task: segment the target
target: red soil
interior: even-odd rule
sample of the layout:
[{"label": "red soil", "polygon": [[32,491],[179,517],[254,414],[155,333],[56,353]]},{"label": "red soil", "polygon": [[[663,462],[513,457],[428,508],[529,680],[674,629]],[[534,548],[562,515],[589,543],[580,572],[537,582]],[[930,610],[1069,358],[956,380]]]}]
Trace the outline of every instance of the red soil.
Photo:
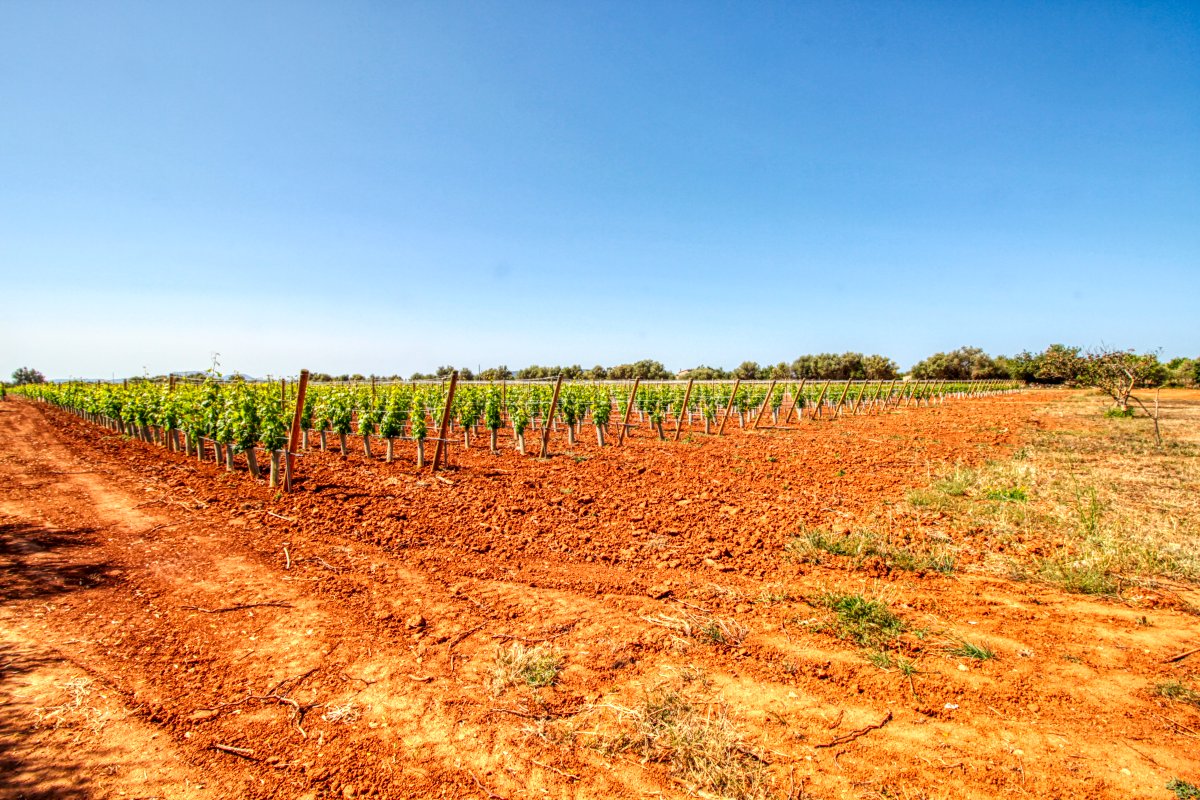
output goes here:
[{"label": "red soil", "polygon": [[[213,465],[121,438],[55,410],[15,400],[0,405],[0,565],[0,797],[638,797],[689,793],[664,764],[541,738],[539,724],[593,726],[605,703],[633,704],[646,688],[703,670],[705,696],[722,700],[767,768],[778,797],[1163,796],[1170,777],[1198,778],[1194,756],[1200,713],[1153,695],[1154,683],[1182,676],[1187,663],[1162,660],[1196,643],[1196,618],[1155,596],[1121,603],[1074,596],[967,567],[949,575],[799,564],[783,558],[783,545],[805,525],[840,531],[887,520],[915,543],[940,530],[937,515],[891,514],[907,493],[957,463],[1001,456],[1049,418],[1040,411],[1053,395],[1034,393],[806,424],[802,429],[660,443],[644,428],[619,448],[583,443],[548,460],[487,452],[485,436],[437,476],[403,463],[349,456],[310,451],[299,463],[298,491],[288,496]],[[922,670],[910,679],[867,663],[861,649],[814,624],[828,614],[805,601],[831,586],[880,592],[912,626],[987,641],[999,657],[978,663],[908,642]],[[566,661],[556,687],[491,691],[489,673],[496,646],[514,639],[548,640]],[[690,614],[736,620],[749,631],[740,646],[682,642],[648,618]],[[788,600],[753,601],[785,588]],[[847,737],[886,718],[886,726]]]}]

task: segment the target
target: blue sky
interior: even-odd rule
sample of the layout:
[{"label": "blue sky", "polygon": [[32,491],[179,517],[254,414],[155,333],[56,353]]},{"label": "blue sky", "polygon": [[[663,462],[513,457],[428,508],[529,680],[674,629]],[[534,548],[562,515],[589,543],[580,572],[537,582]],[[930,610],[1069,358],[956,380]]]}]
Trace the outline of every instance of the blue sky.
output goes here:
[{"label": "blue sky", "polygon": [[319,371],[406,374],[444,364],[614,363],[652,357],[672,368],[788,360],[807,352],[858,350],[888,354],[905,367],[932,352],[969,344],[1005,354],[1058,342],[1161,350],[1164,356],[1200,355],[1200,7],[1194,3],[353,3],[0,2],[0,269],[6,302],[0,321],[0,375],[26,363],[58,378],[204,368],[215,351],[226,369],[265,374]]}]

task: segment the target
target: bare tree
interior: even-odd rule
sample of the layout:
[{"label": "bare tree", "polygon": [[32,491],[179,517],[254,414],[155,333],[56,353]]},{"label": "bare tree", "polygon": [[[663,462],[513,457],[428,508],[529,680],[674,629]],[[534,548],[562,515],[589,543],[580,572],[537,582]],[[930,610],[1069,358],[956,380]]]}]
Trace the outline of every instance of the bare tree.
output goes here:
[{"label": "bare tree", "polygon": [[1106,348],[1101,348],[1087,352],[1080,360],[1077,380],[1080,384],[1094,387],[1109,395],[1124,414],[1131,414],[1131,402],[1136,404],[1153,420],[1156,443],[1161,446],[1157,397],[1153,413],[1141,399],[1133,395],[1134,390],[1140,386],[1148,387],[1158,382],[1162,372],[1162,367],[1156,354],[1137,354],[1131,350],[1118,350]]}]

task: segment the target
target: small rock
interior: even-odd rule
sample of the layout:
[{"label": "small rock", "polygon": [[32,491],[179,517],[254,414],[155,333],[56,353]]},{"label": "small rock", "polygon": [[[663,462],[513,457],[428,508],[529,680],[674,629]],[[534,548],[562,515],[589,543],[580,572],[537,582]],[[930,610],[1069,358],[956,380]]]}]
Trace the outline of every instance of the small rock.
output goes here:
[{"label": "small rock", "polygon": [[193,713],[188,717],[188,721],[193,722],[202,722],[216,717],[219,713],[215,710],[207,709],[202,709]]},{"label": "small rock", "polygon": [[406,619],[405,624],[406,628],[411,629],[420,629],[425,627],[426,621],[424,617],[420,614],[416,614]]},{"label": "small rock", "polygon": [[671,595],[671,590],[668,586],[662,585],[652,585],[646,591],[648,596],[654,599],[661,599]]},{"label": "small rock", "polygon": [[960,671],[965,671],[963,672],[969,671],[969,668],[964,664],[958,664],[956,668]]},{"label": "small rock", "polygon": [[348,784],[343,787],[342,792],[343,797],[348,798],[352,798],[356,796],[356,789],[352,784]]}]

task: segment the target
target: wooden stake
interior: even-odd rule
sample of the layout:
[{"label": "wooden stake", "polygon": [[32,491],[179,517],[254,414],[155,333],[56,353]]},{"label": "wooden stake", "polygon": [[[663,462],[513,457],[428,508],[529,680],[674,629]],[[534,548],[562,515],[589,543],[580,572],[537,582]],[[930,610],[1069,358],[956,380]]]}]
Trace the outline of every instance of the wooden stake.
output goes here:
[{"label": "wooden stake", "polygon": [[732,410],[737,393],[740,386],[740,378],[734,380],[736,381],[723,417],[717,433],[718,436],[722,436],[726,422],[732,412]]},{"label": "wooden stake", "polygon": [[841,408],[848,393],[852,381],[848,379],[836,405],[833,414],[834,412],[835,419],[839,414]]},{"label": "wooden stake", "polygon": [[857,415],[859,408],[868,389],[867,383],[865,380],[862,391],[860,391],[856,397],[852,410],[852,415]]},{"label": "wooden stake", "polygon": [[689,379],[685,393],[685,396],[682,405],[677,414],[677,424],[674,436],[674,441],[678,441],[680,436],[683,419],[683,415],[687,412],[688,405],[693,388],[694,379]]},{"label": "wooden stake", "polygon": [[451,376],[443,413],[441,420],[432,468],[433,473],[438,470],[441,459],[446,448],[446,438],[449,432],[449,428],[452,405],[454,395],[459,373],[456,369]]},{"label": "wooden stake", "polygon": [[777,382],[776,380],[772,380],[765,398],[757,416],[756,417],[753,428],[757,430],[761,423],[762,418],[770,404],[772,394]]},{"label": "wooden stake", "polygon": [[912,382],[907,395],[904,399],[904,407],[909,407],[916,395],[918,384],[922,381],[917,380]]},{"label": "wooden stake", "polygon": [[887,394],[884,400],[884,406],[890,406],[895,386],[899,379],[892,379],[891,383],[889,384]]},{"label": "wooden stake", "polygon": [[778,425],[783,426],[789,424],[793,413],[795,413],[800,403],[803,396],[803,390],[806,384],[807,378],[803,378],[795,391],[793,398],[793,402],[785,418]]},{"label": "wooden stake", "polygon": [[557,379],[545,425],[543,427],[541,441],[540,458],[548,458],[548,442],[551,430],[551,425],[555,414],[563,380],[562,374],[560,374]]},{"label": "wooden stake", "polygon": [[822,414],[822,403],[831,382],[827,380],[823,386],[814,405],[814,409],[812,414],[812,418],[815,419]]},{"label": "wooden stake", "polygon": [[619,430],[618,447],[622,444],[629,426],[629,422],[636,398],[637,390],[640,383],[640,377],[635,377],[634,383],[628,399],[627,405],[620,431]]},{"label": "wooden stake", "polygon": [[281,412],[286,413],[287,390],[285,378],[281,378],[280,384],[281,386]]},{"label": "wooden stake", "polygon": [[304,402],[309,375],[308,369],[301,369],[297,391],[297,400],[290,432],[286,457],[285,480],[285,491],[292,492],[292,481],[294,473],[294,455],[299,445],[301,421],[301,414]]}]

